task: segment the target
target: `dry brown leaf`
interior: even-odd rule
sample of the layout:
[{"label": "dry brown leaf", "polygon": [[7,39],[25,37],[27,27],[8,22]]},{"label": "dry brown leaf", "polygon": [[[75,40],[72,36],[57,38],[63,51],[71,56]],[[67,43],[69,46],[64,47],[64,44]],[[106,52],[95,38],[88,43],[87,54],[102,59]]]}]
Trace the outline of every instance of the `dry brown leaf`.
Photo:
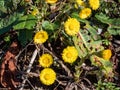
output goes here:
[{"label": "dry brown leaf", "polygon": [[11,90],[16,90],[16,87],[20,82],[16,77],[17,74],[19,73],[16,66],[16,61],[15,56],[18,54],[19,50],[18,43],[17,42],[13,42],[10,46],[3,59],[3,61],[1,67],[0,74],[0,78],[1,84],[5,87],[10,89]]}]

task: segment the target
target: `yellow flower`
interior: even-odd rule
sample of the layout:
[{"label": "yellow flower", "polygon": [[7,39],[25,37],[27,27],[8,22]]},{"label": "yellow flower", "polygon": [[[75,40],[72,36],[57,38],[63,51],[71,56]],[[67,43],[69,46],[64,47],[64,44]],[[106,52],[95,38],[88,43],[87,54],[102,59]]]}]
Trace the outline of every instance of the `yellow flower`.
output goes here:
[{"label": "yellow flower", "polygon": [[54,70],[50,68],[46,68],[42,70],[40,74],[40,81],[45,85],[50,85],[54,83],[56,79],[56,74]]},{"label": "yellow flower", "polygon": [[100,1],[98,0],[89,0],[89,4],[90,6],[93,10],[97,10],[98,9],[100,5]]},{"label": "yellow flower", "polygon": [[35,9],[30,13],[35,16],[35,15],[39,14],[39,10],[37,8]]},{"label": "yellow flower", "polygon": [[78,53],[75,47],[73,46],[68,46],[68,47],[64,49],[62,53],[62,57],[64,61],[65,62],[70,63],[74,63],[72,62],[76,61],[77,57],[78,57]]},{"label": "yellow flower", "polygon": [[41,44],[45,42],[46,42],[46,41],[48,38],[48,33],[46,31],[40,30],[42,31],[37,32],[34,37],[34,43]]},{"label": "yellow flower", "polygon": [[43,54],[39,59],[39,64],[43,67],[50,67],[51,64],[52,66],[53,60],[53,59],[51,55],[49,54]]},{"label": "yellow flower", "polygon": [[67,20],[64,25],[65,29],[65,30],[67,34],[72,36],[78,33],[80,28],[80,24],[78,20],[77,22],[77,19],[73,18],[71,18]]},{"label": "yellow flower", "polygon": [[111,58],[112,54],[111,50],[109,49],[107,49],[103,51],[102,54],[102,58],[106,60],[109,60]]},{"label": "yellow flower", "polygon": [[45,0],[47,3],[52,4],[57,2],[57,0]]},{"label": "yellow flower", "polygon": [[91,14],[91,9],[89,8],[84,8],[84,10],[83,8],[79,14],[80,18],[84,19],[90,16]]},{"label": "yellow flower", "polygon": [[76,3],[81,6],[83,6],[84,5],[84,1],[82,0],[76,0]]}]

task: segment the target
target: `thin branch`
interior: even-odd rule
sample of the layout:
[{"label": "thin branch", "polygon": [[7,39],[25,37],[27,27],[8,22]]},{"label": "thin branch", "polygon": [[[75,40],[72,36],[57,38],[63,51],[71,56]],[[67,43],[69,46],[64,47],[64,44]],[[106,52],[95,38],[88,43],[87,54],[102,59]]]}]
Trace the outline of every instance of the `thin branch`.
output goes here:
[{"label": "thin branch", "polygon": [[57,58],[56,57],[56,61],[63,67],[61,68],[65,68],[64,69],[68,74],[69,77],[73,77],[72,73],[71,72],[68,67],[65,66],[63,62],[64,61],[62,61]]},{"label": "thin branch", "polygon": [[26,45],[24,49],[21,49],[23,50],[19,52],[19,54],[15,57],[16,61],[18,58],[25,49],[34,41],[31,41],[30,43]]},{"label": "thin branch", "polygon": [[31,72],[27,73],[25,73],[29,76],[39,77],[39,74]]},{"label": "thin branch", "polygon": [[60,85],[66,86],[66,83],[68,82],[61,81],[57,79],[56,80],[59,84]]},{"label": "thin branch", "polygon": [[[29,73],[33,64],[34,61],[37,55],[37,49],[35,49],[35,50],[30,61],[28,68],[26,72],[27,73]],[[28,79],[24,79],[19,90],[23,90],[24,87],[27,80]]]},{"label": "thin branch", "polygon": [[27,78],[26,80],[33,89],[34,90],[36,90],[29,80]]},{"label": "thin branch", "polygon": [[76,86],[76,84],[74,83],[69,82],[65,89],[66,90],[73,90]]}]

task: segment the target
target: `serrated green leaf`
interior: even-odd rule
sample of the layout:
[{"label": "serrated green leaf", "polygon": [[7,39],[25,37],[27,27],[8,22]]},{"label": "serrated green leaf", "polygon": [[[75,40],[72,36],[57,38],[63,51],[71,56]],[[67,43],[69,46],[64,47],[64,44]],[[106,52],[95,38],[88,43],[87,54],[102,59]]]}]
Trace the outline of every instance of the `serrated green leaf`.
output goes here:
[{"label": "serrated green leaf", "polygon": [[104,60],[103,58],[99,57],[96,55],[92,55],[90,58],[91,61],[93,65],[98,66],[98,63],[97,62],[101,63],[102,66],[107,67],[112,67],[112,63],[108,60]]},{"label": "serrated green leaf", "polygon": [[35,16],[31,15],[26,15],[24,16],[19,18],[16,25],[13,26],[14,29],[17,30],[25,29],[32,30],[36,24],[37,20],[37,18]]},{"label": "serrated green leaf", "polygon": [[111,19],[111,21],[110,25],[113,26],[115,27],[113,28],[120,28],[120,18],[113,18],[115,19]]},{"label": "serrated green leaf", "polygon": [[[92,55],[91,57],[90,55],[90,59],[92,64],[93,65],[101,67],[102,70],[106,76],[107,76],[113,77],[113,73],[112,70],[113,70],[112,67],[113,69],[112,64],[109,60],[104,60],[103,58],[99,57],[96,55]],[[109,76],[109,74],[110,74],[110,75]]]},{"label": "serrated green leaf", "polygon": [[99,14],[101,15],[95,15],[96,18],[103,23],[108,24],[109,25],[107,29],[110,34],[113,35],[120,35],[120,18],[115,18],[111,19],[105,15],[103,14]]},{"label": "serrated green leaf", "polygon": [[97,53],[103,50],[104,48],[102,45],[102,40],[99,40],[99,36],[98,38],[97,32],[92,26],[88,25],[87,25],[85,30],[80,30],[80,33],[79,31],[78,36],[74,36],[73,39],[74,44],[78,51],[79,55],[80,58],[84,58],[94,53]]},{"label": "serrated green leaf", "polygon": [[76,37],[78,36],[74,36],[73,39],[74,44],[78,52],[78,56],[81,58],[84,58],[88,53],[86,49],[83,45],[83,43],[82,39],[78,38]]},{"label": "serrated green leaf", "polygon": [[93,27],[88,24],[86,24],[85,28],[89,30],[87,31],[90,32],[91,36],[94,40],[98,40],[100,38],[98,34],[97,35],[97,31],[96,28]]},{"label": "serrated green leaf", "polygon": [[91,40],[91,36],[89,35],[87,34],[89,34],[88,30],[81,30],[81,33],[84,34],[84,38],[87,42]]},{"label": "serrated green leaf", "polygon": [[108,24],[108,26],[111,21],[111,19],[109,19],[109,17],[101,13],[101,14],[98,15],[97,13],[95,16],[96,18],[103,23]]},{"label": "serrated green leaf", "polygon": [[120,28],[108,27],[107,29],[110,34],[113,35],[120,35]]}]

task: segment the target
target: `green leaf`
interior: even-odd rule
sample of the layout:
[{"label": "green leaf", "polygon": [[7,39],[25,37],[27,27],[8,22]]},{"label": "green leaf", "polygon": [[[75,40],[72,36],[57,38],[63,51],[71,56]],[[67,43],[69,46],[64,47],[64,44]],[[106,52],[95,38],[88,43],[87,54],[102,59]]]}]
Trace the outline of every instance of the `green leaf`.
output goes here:
[{"label": "green leaf", "polygon": [[111,19],[111,24],[110,22],[111,26],[114,26],[116,28],[120,28],[120,18],[113,18],[115,19]]},{"label": "green leaf", "polygon": [[95,52],[96,52],[96,53],[101,51],[105,49],[104,48],[102,45],[102,40],[96,40],[98,41],[93,41],[89,43],[89,47],[90,49],[89,54],[91,54]]},{"label": "green leaf", "polygon": [[110,34],[113,35],[120,35],[120,28],[108,27],[107,29]]},{"label": "green leaf", "polygon": [[100,40],[100,38],[97,33],[97,30],[93,28],[93,27],[88,24],[88,26],[87,24],[85,28],[87,29],[84,29],[80,30],[79,34],[78,32],[78,36],[74,36],[73,39],[74,44],[78,51],[79,55],[80,58],[84,58],[89,56],[90,55],[94,53],[97,53],[103,50],[104,48],[102,45],[102,40]]},{"label": "green leaf", "polygon": [[81,38],[77,38],[77,36],[74,36],[73,39],[74,44],[78,52],[78,56],[81,58],[84,58],[88,53],[86,49],[83,44],[83,42]]},{"label": "green leaf", "polygon": [[90,58],[92,65],[98,66],[102,65],[101,60],[101,58],[96,55],[92,55],[91,57],[90,55]]},{"label": "green leaf", "polygon": [[46,30],[51,30],[51,31],[55,30],[56,27],[55,24],[52,23],[48,21],[44,21],[42,24],[42,27]]},{"label": "green leaf", "polygon": [[59,28],[61,24],[60,21],[55,21],[53,24],[52,22],[54,30],[58,29]]},{"label": "green leaf", "polygon": [[18,38],[22,45],[23,46],[24,46],[28,43],[27,42],[32,40],[33,31],[31,30],[20,30],[19,33]]},{"label": "green leaf", "polygon": [[0,0],[0,12],[2,12],[6,13],[7,11],[6,7],[5,6],[5,0]]},{"label": "green leaf", "polygon": [[105,15],[103,14],[98,14],[100,15],[95,15],[96,18],[103,23],[108,24],[109,25],[107,29],[110,34],[113,35],[120,35],[120,18],[115,18],[111,19]]},{"label": "green leaf", "polygon": [[112,63],[108,60],[104,60],[103,58],[99,57],[96,55],[92,55],[90,58],[91,61],[93,65],[98,66],[98,63],[97,62],[101,63],[102,66],[104,66],[104,69],[110,67],[111,68],[112,67]]},{"label": "green leaf", "polygon": [[92,65],[93,65],[101,67],[102,70],[104,74],[108,76],[113,77],[113,73],[112,70],[113,70],[112,67],[113,69],[112,64],[109,60],[104,60],[103,58],[99,57],[96,55],[92,55],[91,57],[90,55],[90,59],[92,63]]},{"label": "green leaf", "polygon": [[90,24],[86,24],[85,28],[86,28],[91,35],[91,36],[94,40],[98,40],[100,38],[98,34],[97,33],[97,26],[95,29],[94,27],[89,25]]},{"label": "green leaf", "polygon": [[110,20],[112,21],[111,22],[108,28],[107,27],[108,32],[112,35],[120,35],[120,18],[116,18],[118,19],[115,18]]},{"label": "green leaf", "polygon": [[109,17],[104,14],[100,13],[102,14],[96,14],[95,17],[100,21],[103,23],[108,24],[109,25],[111,21],[111,19],[109,19]]},{"label": "green leaf", "polygon": [[23,15],[22,13],[17,12],[11,15],[6,16],[8,17],[2,18],[0,20],[0,35],[5,33],[12,29],[14,24],[15,24],[17,19]]},{"label": "green leaf", "polygon": [[12,27],[16,30],[25,29],[32,30],[36,24],[37,20],[37,18],[35,16],[31,15],[26,15],[24,16],[19,18],[16,25],[15,25]]}]

